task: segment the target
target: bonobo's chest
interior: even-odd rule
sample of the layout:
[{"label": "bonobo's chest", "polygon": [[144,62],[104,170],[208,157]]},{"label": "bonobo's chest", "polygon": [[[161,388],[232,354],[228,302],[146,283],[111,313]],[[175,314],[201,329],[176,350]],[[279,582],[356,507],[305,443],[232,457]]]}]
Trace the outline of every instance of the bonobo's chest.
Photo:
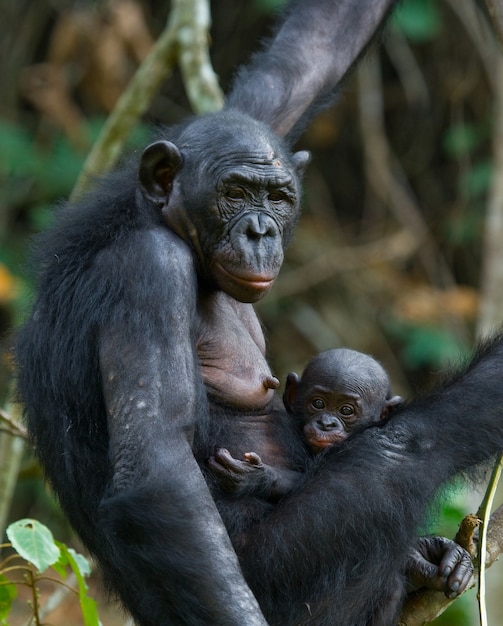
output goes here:
[{"label": "bonobo's chest", "polygon": [[264,355],[265,349],[265,342],[259,322],[251,304],[239,303],[222,292],[217,292],[199,299],[198,305],[197,350],[202,375],[209,396],[222,403],[246,411],[255,411],[266,407],[272,400],[277,383],[272,375]]}]

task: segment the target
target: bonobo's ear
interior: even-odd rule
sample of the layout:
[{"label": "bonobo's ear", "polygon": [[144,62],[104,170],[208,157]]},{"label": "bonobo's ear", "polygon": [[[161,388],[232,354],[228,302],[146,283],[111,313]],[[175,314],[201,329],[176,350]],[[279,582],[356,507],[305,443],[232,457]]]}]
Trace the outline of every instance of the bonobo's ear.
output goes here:
[{"label": "bonobo's ear", "polygon": [[177,147],[171,142],[162,140],[149,145],[143,152],[138,172],[139,182],[144,195],[150,200],[156,203],[162,202],[166,200],[172,188],[173,181],[176,174],[181,167],[183,162],[183,158]]},{"label": "bonobo's ear", "polygon": [[303,150],[297,152],[292,155],[292,162],[297,173],[301,179],[304,174],[307,167],[311,160],[311,152]]},{"label": "bonobo's ear", "polygon": [[382,409],[381,416],[381,420],[388,416],[392,409],[398,405],[404,400],[398,395],[386,400],[385,401]]},{"label": "bonobo's ear", "polygon": [[286,381],[285,390],[283,396],[283,402],[286,409],[289,414],[293,414],[297,392],[298,386],[300,381],[299,376],[295,373],[292,372],[288,374]]}]

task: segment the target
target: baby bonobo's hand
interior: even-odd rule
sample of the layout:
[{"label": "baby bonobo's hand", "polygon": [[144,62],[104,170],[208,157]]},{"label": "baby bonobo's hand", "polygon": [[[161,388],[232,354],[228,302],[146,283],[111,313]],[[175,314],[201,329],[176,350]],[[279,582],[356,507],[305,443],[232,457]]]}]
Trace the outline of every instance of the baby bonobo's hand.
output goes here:
[{"label": "baby bonobo's hand", "polygon": [[407,568],[407,575],[410,591],[422,588],[436,589],[445,593],[447,598],[455,598],[464,592],[473,574],[473,565],[469,553],[458,544],[443,537],[434,536],[432,537],[421,537],[417,539],[415,547],[410,550]]},{"label": "baby bonobo's hand", "polygon": [[220,448],[216,450],[214,455],[208,459],[208,465],[217,479],[219,484],[223,490],[234,495],[241,496],[247,494],[252,494],[256,490],[262,490],[262,477],[265,471],[264,466],[259,455],[253,452],[249,452],[244,455],[245,460],[238,460],[232,457],[228,450],[224,448]]}]

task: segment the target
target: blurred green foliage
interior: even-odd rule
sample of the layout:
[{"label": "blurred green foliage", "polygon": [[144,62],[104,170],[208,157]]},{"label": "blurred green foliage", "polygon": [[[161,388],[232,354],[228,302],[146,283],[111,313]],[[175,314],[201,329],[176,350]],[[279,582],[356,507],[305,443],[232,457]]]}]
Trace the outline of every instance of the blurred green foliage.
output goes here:
[{"label": "blurred green foliage", "polygon": [[394,320],[389,323],[388,327],[390,334],[398,339],[402,345],[400,355],[406,365],[412,368],[430,368],[437,370],[444,367],[448,364],[458,362],[469,355],[470,351],[455,333],[448,329],[432,326],[406,323]]},{"label": "blurred green foliage", "polygon": [[434,0],[409,0],[406,2],[401,2],[393,17],[393,26],[403,33],[409,40],[417,42],[424,42],[432,39],[438,36],[441,31],[442,20],[438,7],[438,3]]},{"label": "blurred green foliage", "polygon": [[[72,143],[67,136],[60,133],[55,135],[48,144],[38,141],[34,134],[22,126],[0,118],[0,217],[0,267],[12,276],[11,294],[4,282],[5,291],[3,300],[12,312],[14,323],[20,322],[30,296],[25,264],[26,242],[27,232],[38,232],[47,228],[51,222],[55,206],[69,195],[84,163],[86,151]],[[147,143],[150,130],[147,125],[138,124],[128,140],[127,149],[132,150]],[[86,123],[83,133],[89,146],[96,140],[104,122],[104,118],[91,118]],[[2,275],[0,271],[0,304],[2,301]]]}]

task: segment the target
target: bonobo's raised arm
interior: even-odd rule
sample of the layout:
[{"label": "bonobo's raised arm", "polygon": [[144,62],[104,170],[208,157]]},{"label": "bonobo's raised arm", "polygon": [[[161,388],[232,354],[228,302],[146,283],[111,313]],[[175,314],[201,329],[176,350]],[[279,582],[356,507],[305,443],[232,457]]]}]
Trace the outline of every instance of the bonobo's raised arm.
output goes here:
[{"label": "bonobo's raised arm", "polygon": [[286,8],[286,19],[277,32],[273,41],[261,52],[255,55],[250,65],[241,69],[233,89],[227,100],[227,105],[235,107],[257,119],[266,123],[279,135],[293,142],[320,105],[327,104],[333,99],[336,88],[369,43],[391,8],[396,4],[396,0],[295,0]]}]

